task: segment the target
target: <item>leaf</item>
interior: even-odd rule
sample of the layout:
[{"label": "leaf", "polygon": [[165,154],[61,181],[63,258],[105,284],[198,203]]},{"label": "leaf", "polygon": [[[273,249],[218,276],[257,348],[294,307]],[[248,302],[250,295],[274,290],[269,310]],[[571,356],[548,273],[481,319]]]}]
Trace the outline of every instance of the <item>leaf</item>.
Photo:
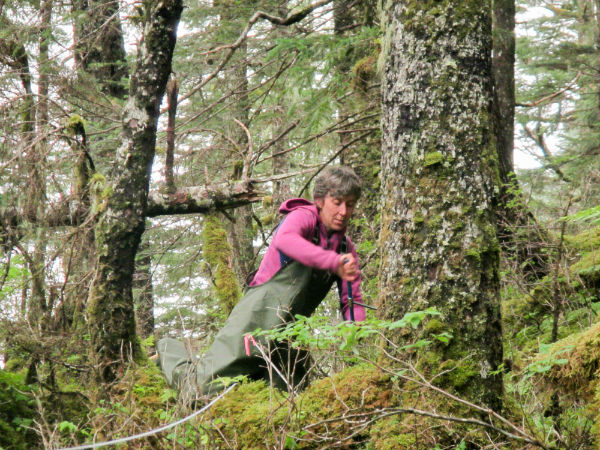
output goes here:
[{"label": "leaf", "polygon": [[284,449],[287,450],[295,450],[300,448],[298,444],[294,438],[290,436],[287,436],[284,443]]},{"label": "leaf", "polygon": [[59,423],[59,431],[62,432],[68,431],[71,432],[75,432],[79,429],[76,425],[69,421],[63,421]]}]

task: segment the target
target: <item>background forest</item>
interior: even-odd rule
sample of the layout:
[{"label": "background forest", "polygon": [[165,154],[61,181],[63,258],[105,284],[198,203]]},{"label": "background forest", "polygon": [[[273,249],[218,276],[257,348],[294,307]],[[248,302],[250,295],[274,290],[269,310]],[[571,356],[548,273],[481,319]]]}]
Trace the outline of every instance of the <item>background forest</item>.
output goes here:
[{"label": "background forest", "polygon": [[68,447],[126,437],[171,423],[193,412],[168,388],[151,356],[157,339],[167,336],[184,339],[200,354],[210,343],[243,292],[246,276],[256,268],[279,220],[278,206],[285,198],[311,196],[313,179],[329,164],[350,164],[364,180],[364,191],[349,231],[360,256],[364,300],[377,308],[360,327],[341,321],[334,291],[313,315],[267,335],[311,350],[313,365],[308,389],[275,390],[266,383],[242,380],[208,411],[179,426],[111,448],[214,449],[588,449],[600,447],[600,323],[600,0],[333,0],[185,0],[0,0],[0,450]]}]

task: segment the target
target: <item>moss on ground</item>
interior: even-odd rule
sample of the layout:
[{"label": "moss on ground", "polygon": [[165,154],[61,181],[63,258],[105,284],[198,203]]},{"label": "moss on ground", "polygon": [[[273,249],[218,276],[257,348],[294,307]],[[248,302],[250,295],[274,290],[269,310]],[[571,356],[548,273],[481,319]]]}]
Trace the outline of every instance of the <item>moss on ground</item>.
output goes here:
[{"label": "moss on ground", "polygon": [[201,421],[201,426],[210,438],[203,448],[221,448],[228,445],[238,449],[260,449],[265,448],[302,449],[325,448],[384,450],[392,449],[411,450],[417,445],[421,448],[434,448],[439,444],[442,448],[456,446],[464,439],[469,442],[481,444],[485,440],[481,430],[444,422],[428,417],[402,412],[404,407],[468,417],[472,412],[414,384],[407,384],[371,365],[354,365],[335,375],[317,380],[296,397],[292,398],[277,390],[272,390],[262,381],[241,384],[215,405]]}]

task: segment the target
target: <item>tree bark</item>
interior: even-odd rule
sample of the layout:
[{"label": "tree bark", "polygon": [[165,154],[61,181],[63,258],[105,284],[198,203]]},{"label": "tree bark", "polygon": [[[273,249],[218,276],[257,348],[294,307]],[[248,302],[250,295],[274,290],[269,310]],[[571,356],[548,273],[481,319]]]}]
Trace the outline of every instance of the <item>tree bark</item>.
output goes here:
[{"label": "tree bark", "polygon": [[167,193],[174,193],[176,190],[174,179],[174,164],[175,142],[175,126],[179,85],[176,77],[173,76],[167,85],[168,112],[167,135],[167,145],[165,163],[165,182]]},{"label": "tree bark", "polygon": [[160,104],[171,69],[171,62],[176,39],[176,30],[183,6],[181,0],[166,0],[149,4],[144,31],[144,38],[138,51],[136,67],[131,78],[129,97],[122,116],[121,146],[118,150],[103,208],[95,227],[96,258],[94,278],[88,303],[89,323],[93,355],[100,367],[100,379],[107,382],[115,379],[124,362],[138,355],[139,349],[136,339],[132,289],[132,281],[136,254],[144,228],[151,169],[155,151],[156,130]]},{"label": "tree bark", "polygon": [[133,284],[135,305],[137,332],[142,339],[146,339],[154,334],[155,321],[154,318],[154,303],[152,279],[151,254],[150,246],[148,240],[143,238],[140,244],[140,250],[137,254],[136,263],[136,269],[134,275]]},{"label": "tree bark", "polygon": [[510,174],[514,173],[514,164],[513,160],[514,148],[514,123],[515,89],[514,67],[515,63],[515,0],[493,0],[493,69],[497,118],[496,118],[499,161],[500,175],[503,183],[507,184],[511,183]]},{"label": "tree bark", "polygon": [[398,319],[408,312],[434,307],[441,312],[444,328],[454,336],[448,345],[428,349],[437,361],[455,362],[458,377],[448,376],[448,384],[469,399],[496,409],[501,407],[502,377],[493,373],[502,361],[502,349],[499,296],[499,250],[495,215],[499,184],[498,153],[492,114],[491,19],[491,1],[468,0],[458,3],[451,0],[392,2],[386,12],[386,59],[383,78],[382,230],[381,234],[380,311],[385,319]]},{"label": "tree bark", "polygon": [[[124,80],[129,76],[118,2],[107,0],[73,0],[72,9],[74,20],[74,60],[79,71],[78,81],[86,84],[87,89],[91,85],[94,89],[123,101],[128,93]],[[66,322],[73,324],[73,333],[82,333],[81,326],[84,322],[80,314],[89,295],[91,275],[94,266],[95,252],[94,233],[92,227],[83,227],[77,234],[77,248],[87,250],[74,252],[71,257],[70,265],[72,269],[70,276],[73,282],[63,305]],[[73,150],[77,156],[75,188],[76,204],[71,210],[89,214],[91,207],[89,192],[89,183],[96,169],[91,153],[100,167],[104,167],[107,163],[102,156],[101,143],[102,139],[93,139],[88,143],[84,120],[73,120],[69,130],[74,136]],[[110,126],[105,119],[94,117],[90,122],[104,122],[102,126]],[[115,154],[112,147],[108,153],[110,159]],[[82,107],[82,114],[89,113]],[[89,84],[89,77],[93,82]]]},{"label": "tree bark", "polygon": [[[275,141],[272,152],[272,174],[277,175],[289,172],[290,168],[290,155],[287,153],[283,153],[289,140],[280,138]],[[285,200],[291,198],[291,188],[289,183],[285,180],[282,180],[273,182],[273,194],[272,209],[273,219],[277,220],[279,213],[279,207]],[[281,136],[284,132],[287,125],[283,119],[285,116],[285,106],[279,102],[275,107],[280,117],[275,120],[275,130],[273,138],[277,138],[277,136]],[[288,5],[288,0],[280,4],[277,10],[277,14],[281,17],[287,17],[289,12]],[[286,27],[275,27],[274,34],[275,39],[288,37],[288,33]]]}]

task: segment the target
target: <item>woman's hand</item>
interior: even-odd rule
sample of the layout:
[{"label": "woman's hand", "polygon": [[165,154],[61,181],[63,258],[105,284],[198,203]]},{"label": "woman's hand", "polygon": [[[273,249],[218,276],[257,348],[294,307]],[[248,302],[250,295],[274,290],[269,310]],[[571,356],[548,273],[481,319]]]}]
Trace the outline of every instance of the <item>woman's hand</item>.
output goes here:
[{"label": "woman's hand", "polygon": [[359,273],[357,262],[353,255],[350,253],[340,255],[338,266],[336,273],[342,280],[347,281],[353,281],[358,277]]}]

